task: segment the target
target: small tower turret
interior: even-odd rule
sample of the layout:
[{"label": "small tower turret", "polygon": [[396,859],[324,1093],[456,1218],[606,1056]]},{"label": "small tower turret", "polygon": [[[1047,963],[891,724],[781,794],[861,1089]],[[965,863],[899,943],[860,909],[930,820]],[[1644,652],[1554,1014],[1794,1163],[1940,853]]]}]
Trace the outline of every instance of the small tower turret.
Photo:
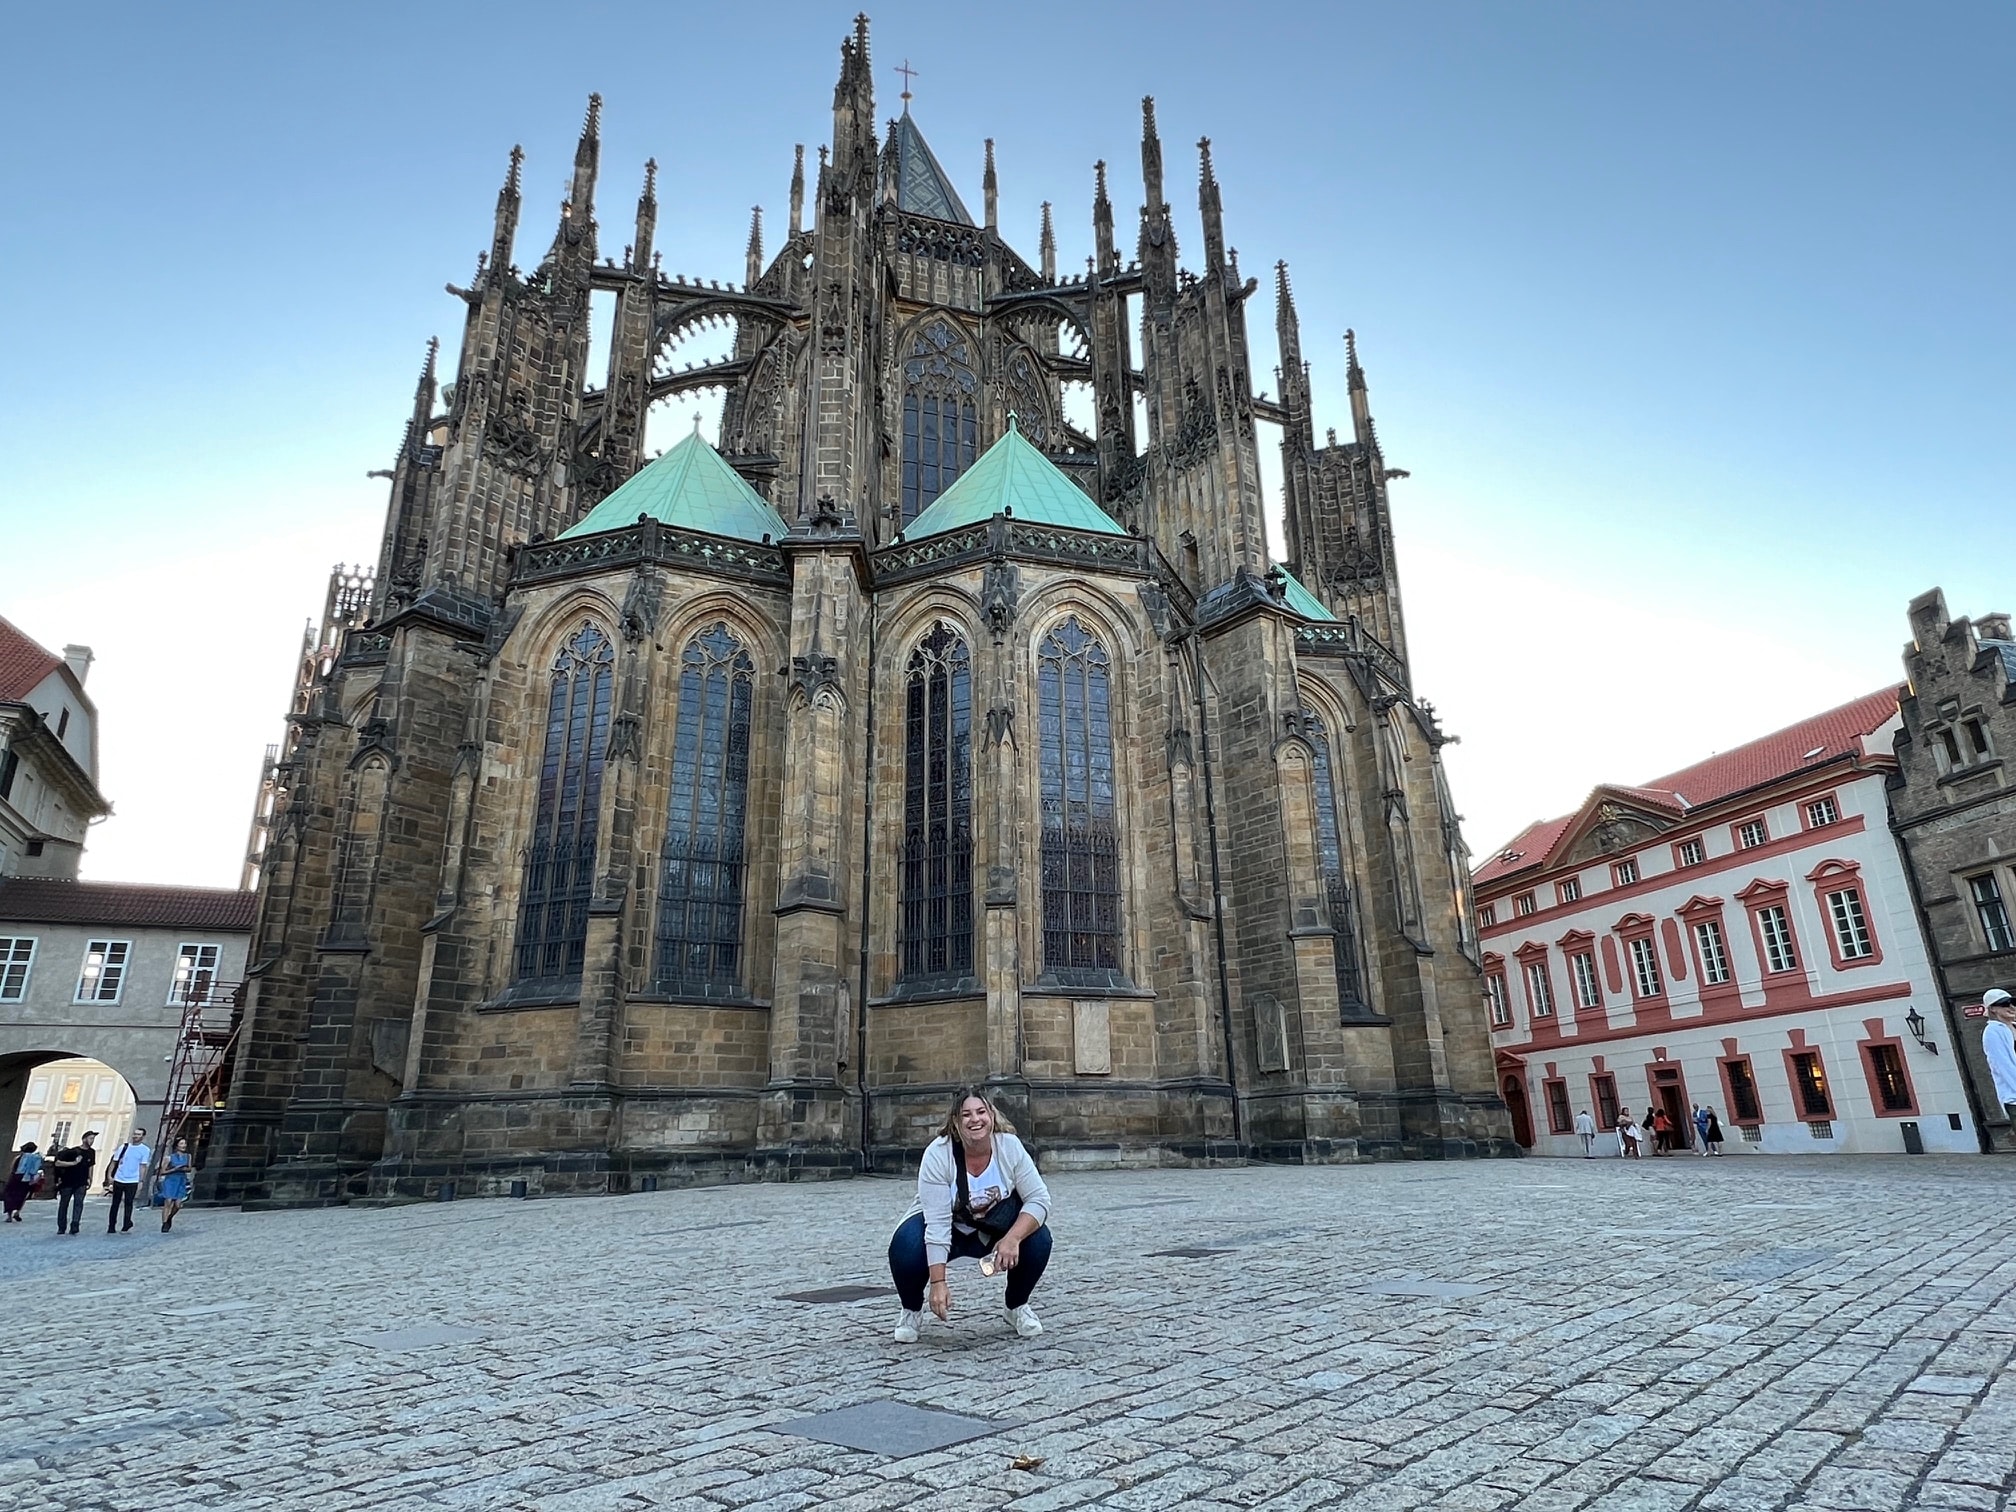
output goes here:
[{"label": "small tower turret", "polygon": [[1054,285],[1056,281],[1056,245],[1052,217],[1052,203],[1044,200],[1041,207],[1041,226],[1039,240],[1039,272],[1045,283]]},{"label": "small tower turret", "polygon": [[991,232],[998,232],[998,214],[997,210],[998,184],[994,153],[994,140],[990,138],[985,140],[985,158],[983,176],[984,229]]},{"label": "small tower turret", "polygon": [[802,143],[795,146],[794,165],[789,194],[789,235],[794,240],[803,232],[803,208],[805,183],[804,164],[804,147]]},{"label": "small tower turret", "polygon": [[1095,197],[1093,209],[1097,270],[1102,276],[1114,272],[1118,265],[1112,206],[1108,195],[1105,160],[1095,162]]},{"label": "small tower turret", "polygon": [[762,210],[760,206],[752,207],[752,220],[745,255],[745,287],[753,288],[763,272]]},{"label": "small tower turret", "polygon": [[655,195],[656,160],[652,158],[647,160],[643,187],[637,205],[636,229],[632,252],[631,271],[641,274],[650,268],[657,213],[657,203]]},{"label": "small tower turret", "polygon": [[1203,224],[1206,264],[1210,270],[1217,271],[1225,268],[1225,251],[1221,197],[1212,162],[1210,138],[1202,137],[1198,144],[1200,156],[1199,206]]},{"label": "small tower turret", "polygon": [[489,264],[493,277],[500,278],[505,276],[512,264],[515,235],[522,206],[521,180],[524,153],[521,145],[513,145],[507,177],[498,195]]}]

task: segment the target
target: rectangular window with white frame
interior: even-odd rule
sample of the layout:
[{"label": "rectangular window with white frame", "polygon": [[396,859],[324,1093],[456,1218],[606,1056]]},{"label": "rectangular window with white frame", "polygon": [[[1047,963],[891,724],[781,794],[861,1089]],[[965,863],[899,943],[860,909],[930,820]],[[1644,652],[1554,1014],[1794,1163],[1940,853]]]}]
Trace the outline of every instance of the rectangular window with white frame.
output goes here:
[{"label": "rectangular window with white frame", "polygon": [[1766,844],[1770,838],[1767,822],[1762,818],[1744,822],[1738,829],[1738,845],[1741,850],[1760,847]]},{"label": "rectangular window with white frame", "polygon": [[1496,917],[1495,904],[1482,904],[1478,909],[1478,920],[1480,928],[1487,928],[1496,925]]},{"label": "rectangular window with white frame", "polygon": [[1702,842],[1698,838],[1680,841],[1676,849],[1676,859],[1680,866],[1693,866],[1701,864],[1705,854]]},{"label": "rectangular window with white frame", "polygon": [[1526,964],[1527,986],[1533,1017],[1549,1017],[1554,1014],[1555,1006],[1551,986],[1551,980],[1544,961],[1535,960]]},{"label": "rectangular window with white frame", "polygon": [[1492,972],[1485,977],[1485,992],[1492,1025],[1500,1028],[1510,1026],[1511,1018],[1503,974]]},{"label": "rectangular window with white frame", "polygon": [[1843,960],[1863,959],[1875,954],[1860,889],[1848,888],[1826,894],[1826,903],[1839,954]]},{"label": "rectangular window with white frame", "polygon": [[179,948],[168,1004],[183,1006],[210,1002],[216,986],[222,947],[217,944],[184,942]]},{"label": "rectangular window with white frame", "polygon": [[2011,919],[1996,875],[1991,871],[1966,880],[1987,947],[1991,951],[2000,952],[2016,948],[2016,929],[2012,929]]},{"label": "rectangular window with white frame", "polygon": [[1580,883],[1578,878],[1567,878],[1557,884],[1557,895],[1560,903],[1565,904],[1579,901],[1581,897]]},{"label": "rectangular window with white frame", "polygon": [[74,1000],[79,1003],[116,1003],[120,1000],[132,942],[117,940],[94,940],[89,942],[80,972]]},{"label": "rectangular window with white frame", "polygon": [[1805,809],[1807,827],[1816,829],[1838,822],[1840,816],[1837,802],[1832,795],[1827,795],[1808,803]]},{"label": "rectangular window with white frame", "polygon": [[1578,1006],[1592,1009],[1601,1007],[1602,999],[1597,974],[1597,970],[1593,954],[1585,951],[1570,956],[1571,969],[1575,982]]},{"label": "rectangular window with white frame", "polygon": [[24,1000],[33,962],[36,945],[35,937],[0,937],[0,1002],[18,1002]]},{"label": "rectangular window with white frame", "polygon": [[1613,864],[1613,874],[1615,885],[1620,886],[1635,884],[1639,879],[1639,869],[1635,859],[1626,859]]},{"label": "rectangular window with white frame", "polygon": [[1658,965],[1654,945],[1650,937],[1638,937],[1629,941],[1638,998],[1658,998],[1664,989]]},{"label": "rectangular window with white frame", "polygon": [[1727,984],[1731,975],[1721,924],[1713,919],[1696,922],[1693,927],[1696,944],[1700,958],[1703,984],[1708,985]]},{"label": "rectangular window with white frame", "polygon": [[1533,914],[1536,910],[1536,900],[1534,894],[1530,891],[1516,896],[1514,902],[1514,910],[1515,916],[1527,916]]},{"label": "rectangular window with white frame", "polygon": [[1765,967],[1768,972],[1781,973],[1798,969],[1799,961],[1787,912],[1783,906],[1774,904],[1760,908],[1757,912],[1758,923],[1765,950]]}]

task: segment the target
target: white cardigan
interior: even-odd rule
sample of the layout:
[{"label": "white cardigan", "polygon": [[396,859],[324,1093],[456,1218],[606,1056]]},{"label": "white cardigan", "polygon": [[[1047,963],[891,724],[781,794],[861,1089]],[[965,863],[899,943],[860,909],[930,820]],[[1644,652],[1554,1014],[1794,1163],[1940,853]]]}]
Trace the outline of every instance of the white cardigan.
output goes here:
[{"label": "white cardigan", "polygon": [[[928,1263],[935,1265],[947,1263],[952,1237],[952,1211],[957,1195],[957,1162],[961,1155],[950,1139],[941,1135],[927,1147],[920,1164],[917,1195],[903,1221],[922,1213],[925,1218]],[[1047,1221],[1051,1197],[1034,1161],[1017,1136],[997,1131],[993,1137],[994,1159],[1022,1202],[1021,1214],[1034,1218],[1039,1226]]]}]

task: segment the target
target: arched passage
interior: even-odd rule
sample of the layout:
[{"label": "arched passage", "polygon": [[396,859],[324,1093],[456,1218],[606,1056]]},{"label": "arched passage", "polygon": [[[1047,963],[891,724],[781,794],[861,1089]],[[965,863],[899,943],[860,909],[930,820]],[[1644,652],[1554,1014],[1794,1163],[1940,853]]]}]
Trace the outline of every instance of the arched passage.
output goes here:
[{"label": "arched passage", "polygon": [[56,1047],[0,1055],[0,1130],[4,1130],[10,1151],[31,1140],[43,1151],[76,1143],[85,1132],[98,1131],[101,1157],[129,1136],[136,1124],[150,1128],[159,1111],[159,1102],[143,1103],[132,1078],[119,1068],[78,1051]]}]

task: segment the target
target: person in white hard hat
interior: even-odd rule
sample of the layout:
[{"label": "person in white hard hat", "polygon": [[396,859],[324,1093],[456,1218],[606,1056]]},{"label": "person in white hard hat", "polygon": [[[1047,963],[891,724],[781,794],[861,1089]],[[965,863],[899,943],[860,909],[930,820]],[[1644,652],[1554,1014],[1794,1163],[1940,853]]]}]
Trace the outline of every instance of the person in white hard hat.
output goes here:
[{"label": "person in white hard hat", "polygon": [[1979,1008],[1964,1009],[1968,1017],[1983,1016],[1988,1020],[1983,1029],[1983,1051],[1994,1082],[1996,1097],[2003,1105],[2012,1122],[2016,1122],[2016,1001],[2008,991],[1997,988],[1985,991]]}]

